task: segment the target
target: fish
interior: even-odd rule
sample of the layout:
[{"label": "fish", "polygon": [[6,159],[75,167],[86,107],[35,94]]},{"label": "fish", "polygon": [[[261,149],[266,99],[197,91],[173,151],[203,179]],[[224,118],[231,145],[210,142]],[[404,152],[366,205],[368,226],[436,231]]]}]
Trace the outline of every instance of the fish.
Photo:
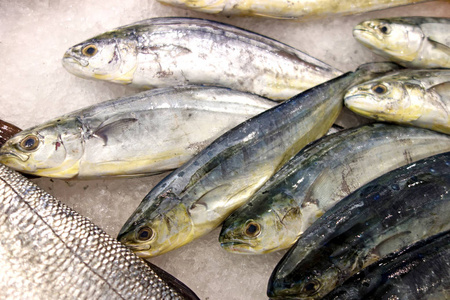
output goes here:
[{"label": "fish", "polygon": [[342,285],[335,289],[324,298],[324,300],[339,299],[415,299],[419,300],[424,299],[449,299],[450,295],[450,232],[447,231],[416,243],[390,255],[376,263],[369,266],[351,277]]},{"label": "fish", "polygon": [[356,85],[348,90],[344,98],[344,102],[347,107],[354,112],[365,117],[377,120],[427,128],[448,134],[450,134],[450,70],[444,69],[435,70],[433,69],[415,70],[405,69]]},{"label": "fish", "polygon": [[118,239],[142,257],[156,256],[177,248],[213,230],[234,210],[245,203],[251,195],[297,152],[309,143],[324,135],[334,122],[342,108],[343,92],[348,86],[399,67],[389,63],[377,63],[360,66],[355,72],[349,72],[306,91],[242,123],[218,138],[201,152],[185,164],[164,178],[147,194],[119,232]]},{"label": "fish", "polygon": [[0,150],[0,162],[22,172],[41,176],[65,179],[80,179],[120,177],[132,177],[156,174],[176,169],[204,148],[215,139],[230,129],[251,117],[277,105],[278,103],[253,94],[235,91],[220,87],[184,86],[154,89],[134,95],[111,100],[90,106],[67,114],[20,132],[8,140]]},{"label": "fish", "polygon": [[450,152],[445,152],[398,168],[374,180],[358,189],[335,205],[307,229],[276,266],[269,280],[267,294],[271,299],[320,299],[351,276],[388,255],[420,240],[450,229]]},{"label": "fish", "polygon": [[450,136],[425,129],[379,123],[344,130],[322,138],[304,148],[267,181],[245,204],[233,212],[223,223],[219,238],[222,248],[230,252],[240,254],[262,254],[290,248],[302,233],[330,208],[358,188],[389,171],[432,155],[450,151]]},{"label": "fish", "polygon": [[0,120],[0,147],[9,139],[16,134],[22,130],[18,127],[12,124],[2,120]]},{"label": "fish", "polygon": [[275,100],[285,100],[305,90],[342,74],[342,72],[294,48],[265,36],[230,25],[205,19],[172,17],[170,18],[153,18],[117,28],[70,47],[63,56],[62,63],[66,70],[79,77],[102,80],[143,88],[168,87],[166,86],[193,84],[221,86],[245,92],[249,92]]},{"label": "fish", "polygon": [[0,262],[0,299],[156,299],[199,299],[190,289],[170,274],[136,256],[126,247],[90,221],[61,202],[18,173],[0,164]]},{"label": "fish", "polygon": [[375,10],[378,10],[415,3],[425,2],[428,0],[380,0],[368,1],[360,0],[351,2],[347,1],[327,0],[301,1],[297,0],[293,1],[285,0],[246,0],[248,1],[238,0],[158,0],[160,3],[211,14],[215,14],[247,16],[283,19],[299,19],[303,20],[308,19],[332,17],[333,16],[357,14]]},{"label": "fish", "polygon": [[393,18],[372,19],[364,21],[355,26],[353,30],[353,35],[357,41],[367,47],[375,53],[406,67],[411,68],[419,68],[423,69],[432,68],[450,68],[450,25],[450,18],[416,17],[397,17]]}]

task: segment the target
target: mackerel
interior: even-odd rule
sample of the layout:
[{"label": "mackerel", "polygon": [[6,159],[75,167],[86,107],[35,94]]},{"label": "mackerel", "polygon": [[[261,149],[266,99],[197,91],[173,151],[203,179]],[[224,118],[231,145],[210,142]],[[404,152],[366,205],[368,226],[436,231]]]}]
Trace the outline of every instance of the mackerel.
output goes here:
[{"label": "mackerel", "polygon": [[327,136],[304,148],[278,171],[269,181],[251,197],[247,203],[232,213],[224,222],[219,239],[223,248],[229,252],[247,254],[261,254],[289,248],[309,226],[334,205],[354,191],[370,181],[394,169],[432,155],[450,151],[450,136],[423,129],[378,123],[346,130]]},{"label": "mackerel", "polygon": [[138,22],[112,30],[78,44],[68,49],[63,58],[63,65],[69,72],[84,78],[103,80],[145,88],[165,87],[175,85],[197,84],[229,87],[233,89],[253,93],[276,100],[285,100],[305,90],[342,74],[340,71],[298,50],[270,38],[227,24],[202,19],[173,17],[171,18],[154,18]]},{"label": "mackerel", "polygon": [[320,299],[351,276],[371,264],[392,253],[420,240],[450,229],[450,152],[430,157],[394,170],[374,180],[360,188],[338,203],[307,229],[277,265],[270,278],[268,288],[268,296],[274,299],[295,299],[299,298]]}]

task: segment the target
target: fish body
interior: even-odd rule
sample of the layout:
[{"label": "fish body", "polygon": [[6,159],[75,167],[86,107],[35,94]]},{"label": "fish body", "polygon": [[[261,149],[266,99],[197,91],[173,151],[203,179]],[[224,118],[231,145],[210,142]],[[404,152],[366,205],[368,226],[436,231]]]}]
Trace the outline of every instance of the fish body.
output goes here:
[{"label": "fish body", "polygon": [[363,186],[335,205],[306,230],[275,268],[269,281],[268,296],[275,299],[320,299],[351,276],[372,263],[404,247],[420,240],[450,229],[450,175],[449,171],[450,161],[450,153],[447,152],[401,167],[382,176]]},{"label": "fish body", "polygon": [[203,0],[157,0],[162,3],[206,13],[217,14],[264,17],[282,19],[293,19],[300,18],[305,19],[322,17],[328,17],[338,15],[346,15],[355,14],[398,6],[422,2],[426,2],[423,0],[381,0],[367,1],[363,0],[351,1],[329,0],[311,0],[309,1],[301,0]]},{"label": "fish body", "polygon": [[366,183],[394,169],[435,154],[450,151],[450,136],[425,129],[384,124],[379,123],[348,129],[323,138],[304,148],[278,171],[269,181],[250,198],[248,202],[232,213],[224,222],[219,238],[222,248],[232,253],[251,254],[260,254],[289,248],[306,229],[335,204]]},{"label": "fish body", "polygon": [[193,292],[170,275],[137,257],[127,248],[84,217],[63,204],[17,173],[0,164],[0,266],[0,299],[198,299]]},{"label": "fish body", "polygon": [[119,232],[119,240],[133,249],[138,255],[146,257],[164,253],[179,247],[209,232],[219,225],[231,212],[243,204],[276,171],[297,152],[309,143],[325,134],[334,122],[342,108],[342,89],[351,84],[397,67],[391,64],[380,63],[363,66],[353,73],[348,73],[313,88],[237,126],[220,137],[191,160],[165,178],[150,191]]},{"label": "fish body", "polygon": [[411,245],[367,267],[350,278],[342,285],[337,288],[327,295],[324,299],[344,299],[348,300],[367,299],[449,299],[450,295],[450,233],[447,231]]},{"label": "fish body", "polygon": [[229,87],[235,90],[250,92],[273,99],[285,100],[309,88],[342,74],[341,72],[322,62],[296,49],[269,38],[234,26],[207,20],[191,18],[153,18],[115,29],[78,44],[68,49],[63,57],[63,66],[71,73],[86,78],[104,80],[146,88],[165,87],[175,85],[197,84]]},{"label": "fish body", "polygon": [[20,132],[9,140],[0,150],[0,162],[23,172],[43,176],[61,178],[76,178],[80,179],[117,176],[138,176],[159,173],[177,168],[199,152],[220,135],[249,118],[278,104],[253,94],[234,91],[226,88],[212,87],[188,86],[182,87],[161,88],[101,103],[64,115],[45,123]]},{"label": "fish body", "polygon": [[450,68],[450,18],[414,17],[395,17],[397,18],[374,19],[365,21],[357,25],[353,30],[354,37],[361,43],[376,53],[409,68]]},{"label": "fish body", "polygon": [[345,105],[352,111],[365,117],[372,118],[381,121],[385,121],[427,128],[445,133],[450,135],[450,70],[443,69],[437,70],[410,70],[406,69],[396,72],[394,72],[355,86],[349,89],[345,96],[344,101]]}]

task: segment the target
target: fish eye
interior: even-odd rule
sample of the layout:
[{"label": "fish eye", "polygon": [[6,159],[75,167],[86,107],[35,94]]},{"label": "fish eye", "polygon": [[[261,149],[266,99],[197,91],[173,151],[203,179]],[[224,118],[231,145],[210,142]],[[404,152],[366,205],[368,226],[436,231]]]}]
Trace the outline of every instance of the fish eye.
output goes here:
[{"label": "fish eye", "polygon": [[246,235],[250,237],[255,237],[259,235],[261,231],[261,226],[257,223],[252,221],[248,223],[245,228],[245,235]]},{"label": "fish eye", "polygon": [[149,227],[143,227],[138,231],[137,235],[137,239],[141,241],[147,241],[153,239],[155,235],[153,230]]},{"label": "fish eye", "polygon": [[321,283],[317,280],[315,278],[304,284],[303,291],[303,293],[308,295],[312,295],[318,292],[318,291],[321,287]]},{"label": "fish eye", "polygon": [[381,84],[378,84],[372,87],[372,91],[376,93],[377,94],[385,94],[387,91],[387,87],[385,85]]},{"label": "fish eye", "polygon": [[24,138],[23,138],[19,144],[20,148],[24,150],[25,151],[31,151],[36,149],[39,145],[39,139],[34,135],[29,135]]},{"label": "fish eye", "polygon": [[86,46],[82,49],[82,51],[83,55],[91,57],[95,55],[98,51],[97,47],[95,45],[91,44]]},{"label": "fish eye", "polygon": [[391,31],[391,30],[390,26],[389,26],[385,24],[378,26],[378,30],[379,29],[381,33],[385,34],[389,34]]}]

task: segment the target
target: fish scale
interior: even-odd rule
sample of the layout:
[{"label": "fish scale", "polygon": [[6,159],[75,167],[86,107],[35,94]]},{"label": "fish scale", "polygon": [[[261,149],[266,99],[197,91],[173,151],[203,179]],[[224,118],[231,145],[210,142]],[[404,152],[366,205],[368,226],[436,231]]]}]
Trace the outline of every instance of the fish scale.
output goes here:
[{"label": "fish scale", "polygon": [[[153,269],[124,246],[108,235],[98,227],[42,190],[22,176],[0,164],[0,266],[0,299],[198,299],[190,290],[169,275],[157,268]],[[162,278],[169,278],[170,282],[165,282]]]}]

